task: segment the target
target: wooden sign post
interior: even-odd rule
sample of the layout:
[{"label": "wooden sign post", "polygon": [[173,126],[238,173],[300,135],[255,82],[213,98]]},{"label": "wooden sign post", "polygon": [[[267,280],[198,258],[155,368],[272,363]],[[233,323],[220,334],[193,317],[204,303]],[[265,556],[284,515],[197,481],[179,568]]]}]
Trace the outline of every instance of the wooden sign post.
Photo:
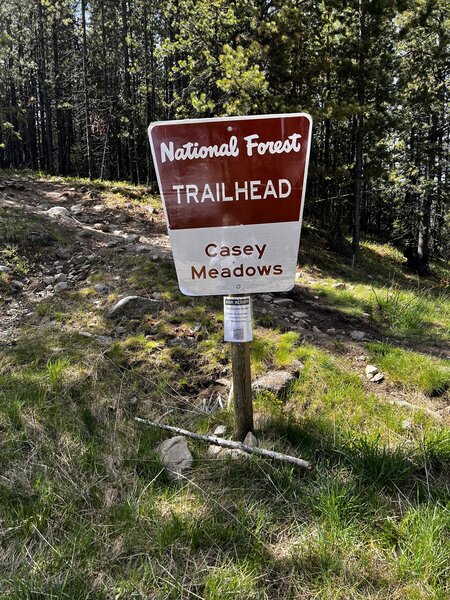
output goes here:
[{"label": "wooden sign post", "polygon": [[[311,117],[305,113],[158,122],[149,126],[149,138],[167,223],[180,290],[190,296],[240,294],[287,291],[294,287],[311,137]],[[243,338],[242,327],[231,326],[231,340],[227,333],[227,322],[225,318],[225,340],[231,343],[236,422],[236,436],[241,440],[253,427],[250,367],[250,339]],[[235,318],[243,317],[244,303],[235,302]]]}]

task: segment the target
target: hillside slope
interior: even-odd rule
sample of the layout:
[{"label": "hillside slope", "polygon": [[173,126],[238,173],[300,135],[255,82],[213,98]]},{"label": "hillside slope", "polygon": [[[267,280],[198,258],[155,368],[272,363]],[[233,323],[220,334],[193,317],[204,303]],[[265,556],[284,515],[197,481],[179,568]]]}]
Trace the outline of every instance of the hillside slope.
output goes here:
[{"label": "hillside slope", "polygon": [[[56,179],[0,172],[0,590],[2,599],[46,598],[121,599],[135,598],[445,598],[449,592],[450,536],[449,492],[450,470],[450,402],[448,265],[436,264],[434,278],[422,282],[404,272],[400,255],[390,247],[365,242],[355,269],[326,250],[318,234],[306,227],[301,247],[297,284],[289,294],[255,296],[255,340],[251,348],[254,377],[273,369],[293,372],[294,381],[281,399],[268,390],[255,395],[257,434],[261,445],[312,460],[315,468],[307,474],[263,460],[218,460],[208,454],[206,446],[189,442],[195,466],[182,482],[169,481],[153,449],[166,434],[135,425],[134,416],[152,417],[206,434],[222,423],[232,434],[233,414],[227,409],[230,375],[229,348],[222,341],[222,306],[220,298],[187,298],[178,291],[159,199],[148,195],[145,189],[119,184]],[[118,299],[132,294],[154,300],[154,312],[111,320],[106,314]],[[366,365],[374,365],[383,376],[379,383],[367,380]],[[281,307],[273,301],[282,297],[291,300]]]}]

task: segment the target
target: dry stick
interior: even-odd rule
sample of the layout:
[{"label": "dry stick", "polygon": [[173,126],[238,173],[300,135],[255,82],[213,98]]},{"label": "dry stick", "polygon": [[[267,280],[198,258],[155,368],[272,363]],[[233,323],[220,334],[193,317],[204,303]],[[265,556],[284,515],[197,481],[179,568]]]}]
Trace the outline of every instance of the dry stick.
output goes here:
[{"label": "dry stick", "polygon": [[134,420],[145,425],[159,428],[181,435],[189,437],[215,445],[231,449],[237,449],[248,453],[255,454],[269,458],[292,464],[305,469],[311,469],[312,465],[307,461],[288,455],[258,447],[254,447],[238,442],[220,439],[215,436],[197,434],[180,428],[145,419],[135,416]]}]

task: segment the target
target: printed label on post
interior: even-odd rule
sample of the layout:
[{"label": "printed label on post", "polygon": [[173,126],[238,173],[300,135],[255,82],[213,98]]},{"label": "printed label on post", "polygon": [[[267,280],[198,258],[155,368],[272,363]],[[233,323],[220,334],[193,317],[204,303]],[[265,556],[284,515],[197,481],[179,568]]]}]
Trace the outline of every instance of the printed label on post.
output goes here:
[{"label": "printed label on post", "polygon": [[252,328],[251,305],[251,299],[249,295],[244,297],[224,297],[224,340],[228,342],[248,342],[252,341]]}]

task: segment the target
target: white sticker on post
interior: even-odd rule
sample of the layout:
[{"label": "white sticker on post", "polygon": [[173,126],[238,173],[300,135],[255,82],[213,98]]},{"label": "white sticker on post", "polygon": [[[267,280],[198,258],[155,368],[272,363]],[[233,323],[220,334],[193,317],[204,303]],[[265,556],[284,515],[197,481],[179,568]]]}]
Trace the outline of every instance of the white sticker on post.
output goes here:
[{"label": "white sticker on post", "polygon": [[251,300],[250,296],[231,297],[224,297],[224,340],[228,342],[248,342],[252,341],[252,328],[251,305]]}]

